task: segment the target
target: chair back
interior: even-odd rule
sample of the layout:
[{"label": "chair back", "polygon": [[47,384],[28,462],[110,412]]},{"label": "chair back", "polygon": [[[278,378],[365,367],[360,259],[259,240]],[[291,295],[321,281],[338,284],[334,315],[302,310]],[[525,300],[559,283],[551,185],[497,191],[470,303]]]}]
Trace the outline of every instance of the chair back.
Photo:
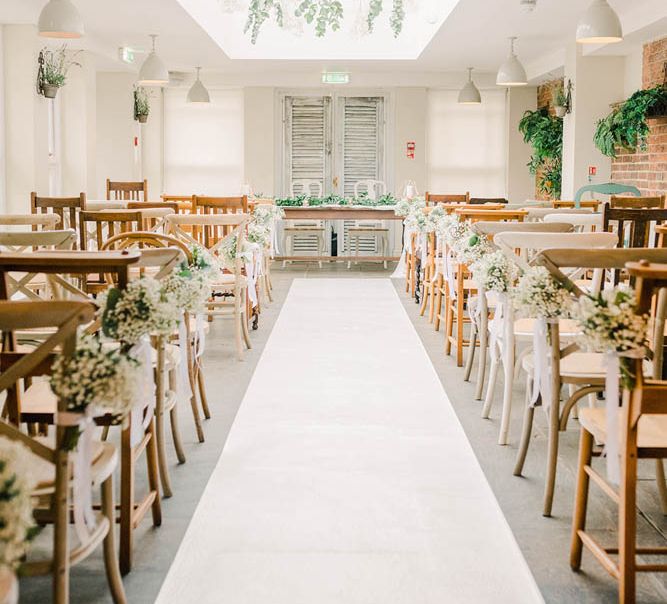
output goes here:
[{"label": "chair back", "polygon": [[33,231],[40,230],[51,230],[61,225],[61,218],[56,214],[0,214],[0,227],[4,233],[14,230],[25,231],[22,227],[31,226]]},{"label": "chair back", "polygon": [[459,203],[468,204],[470,201],[470,195],[469,191],[464,194],[433,194],[429,192],[425,192],[425,200],[428,205],[436,205],[440,203]]},{"label": "chair back", "polygon": [[592,199],[594,200],[583,200],[578,203],[574,201],[562,200],[554,200],[552,203],[552,207],[557,210],[560,209],[589,209],[593,211],[593,212],[597,212],[601,203],[601,200]]},{"label": "chair back", "polygon": [[154,209],[136,210],[129,209],[117,210],[85,211],[81,213],[80,218],[81,225],[80,232],[80,246],[82,250],[101,250],[105,241],[120,233],[147,230],[155,230],[164,224],[165,217],[172,213],[171,209],[152,208]]},{"label": "chair back", "polygon": [[86,194],[82,192],[78,197],[41,197],[37,196],[36,192],[31,192],[31,212],[34,214],[56,214],[60,219],[61,228],[70,228],[78,231],[79,226],[78,221],[78,215],[80,211],[86,209]]},{"label": "chair back", "polygon": [[610,200],[610,206],[613,208],[623,208],[664,209],[666,205],[667,196],[663,195],[662,196],[644,197],[612,196]]},{"label": "chair back", "polygon": [[[314,196],[319,198],[323,197],[323,185],[321,181],[309,179],[298,179],[291,182],[290,191],[291,196],[295,197],[300,194],[306,195],[310,197]],[[317,194],[313,195],[313,188],[314,186]],[[299,189],[301,192],[297,192]]]},{"label": "chair back", "polygon": [[590,232],[603,230],[603,217],[601,213],[555,213],[544,216],[544,223],[570,223],[577,232]]},{"label": "chair back", "polygon": [[523,207],[528,213],[525,220],[528,222],[538,222],[543,221],[546,216],[556,213],[559,214],[588,214],[592,213],[592,209],[570,209],[566,208],[558,209],[543,207],[530,207]]},{"label": "chair back", "polygon": [[612,183],[587,185],[580,188],[575,195],[575,203],[577,204],[581,201],[583,196],[586,192],[597,193],[604,195],[618,195],[626,193],[636,196],[641,196],[641,193],[637,187]]},{"label": "chair back", "polygon": [[244,214],[248,213],[248,200],[247,196],[233,197],[216,197],[196,196],[192,196],[192,213],[203,215],[230,214]]},{"label": "chair back", "polygon": [[175,213],[188,213],[192,211],[192,195],[183,196],[181,195],[171,195],[163,194],[160,196],[163,202],[172,203],[176,203],[178,207],[178,211]]},{"label": "chair back", "polygon": [[608,203],[603,209],[603,224],[604,230],[617,232],[619,237],[619,246],[624,247],[656,247],[658,238],[654,227],[667,220],[667,209],[616,208],[612,208]]},{"label": "chair back", "polygon": [[357,181],[354,185],[354,197],[357,198],[362,194],[362,188],[367,195],[369,199],[374,200],[378,198],[378,196],[385,196],[387,190],[385,182],[371,179]]},{"label": "chair back", "polygon": [[472,224],[472,230],[480,234],[491,238],[501,232],[564,233],[569,233],[574,231],[574,227],[570,224],[564,222],[560,223],[556,222],[548,224],[544,223],[510,222],[484,221],[480,221]]},{"label": "chair back", "polygon": [[486,198],[472,197],[469,199],[469,203],[475,205],[494,204],[498,204],[507,205],[509,202],[509,200],[505,198]]},{"label": "chair back", "polygon": [[462,220],[467,220],[471,222],[486,221],[512,221],[523,222],[528,212],[525,210],[504,210],[501,205],[500,209],[482,209],[478,207],[474,208],[460,208],[453,211]]},{"label": "chair back", "polygon": [[148,201],[148,193],[147,180],[139,181],[112,181],[107,178],[106,185],[106,200],[123,200],[144,201]]}]

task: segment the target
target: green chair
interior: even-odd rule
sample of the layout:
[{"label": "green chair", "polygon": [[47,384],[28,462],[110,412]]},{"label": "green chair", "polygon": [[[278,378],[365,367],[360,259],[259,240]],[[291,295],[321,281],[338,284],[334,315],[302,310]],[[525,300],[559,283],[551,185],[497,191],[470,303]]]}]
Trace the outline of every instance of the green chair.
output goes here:
[{"label": "green chair", "polygon": [[590,185],[583,186],[578,190],[575,196],[575,207],[580,208],[580,202],[584,193],[588,192],[597,193],[605,195],[617,195],[625,193],[630,193],[635,196],[641,197],[641,193],[638,188],[633,186],[610,183],[604,183],[606,184]]}]

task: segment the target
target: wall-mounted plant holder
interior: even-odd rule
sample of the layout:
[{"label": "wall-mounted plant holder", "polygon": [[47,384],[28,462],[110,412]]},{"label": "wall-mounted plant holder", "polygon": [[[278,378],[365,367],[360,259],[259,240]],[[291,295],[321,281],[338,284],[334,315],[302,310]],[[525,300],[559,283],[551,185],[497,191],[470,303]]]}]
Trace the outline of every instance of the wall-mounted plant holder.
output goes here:
[{"label": "wall-mounted plant holder", "polygon": [[134,119],[143,124],[147,122],[150,111],[150,105],[147,92],[144,88],[135,86],[133,95],[134,99]]},{"label": "wall-mounted plant holder", "polygon": [[56,50],[52,50],[45,47],[39,52],[38,59],[38,65],[36,87],[38,94],[42,95],[46,98],[54,99],[56,97],[58,90],[66,84],[68,71],[73,66],[81,67],[81,64],[74,60],[81,51],[77,51],[69,58],[67,52],[67,46],[64,45]]},{"label": "wall-mounted plant holder", "polygon": [[558,118],[563,118],[572,111],[572,95],[573,85],[569,78],[565,87],[558,87],[554,95],[554,110]]}]

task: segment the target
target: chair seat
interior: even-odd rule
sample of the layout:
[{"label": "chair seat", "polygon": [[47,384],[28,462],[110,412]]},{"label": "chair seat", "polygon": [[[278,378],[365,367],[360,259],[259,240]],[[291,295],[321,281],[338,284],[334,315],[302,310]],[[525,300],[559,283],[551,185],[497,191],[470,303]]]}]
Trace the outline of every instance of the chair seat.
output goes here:
[{"label": "chair seat", "polygon": [[[605,383],[606,374],[605,355],[600,353],[582,352],[575,352],[566,356],[560,360],[560,372],[561,378],[564,383],[575,383],[595,385],[601,385]],[[522,365],[526,372],[533,373],[534,365],[533,355],[528,354],[523,358]]]},{"label": "chair seat", "polygon": [[[93,441],[91,479],[96,486],[104,481],[114,470],[117,464],[117,451],[115,445],[109,442]],[[55,479],[55,465],[31,453],[30,468],[36,482],[34,494],[41,495],[53,492]],[[41,437],[35,439],[51,448],[55,448],[55,430],[51,430],[53,436]]]},{"label": "chair seat", "polygon": [[230,288],[235,286],[237,281],[241,287],[247,286],[247,279],[245,276],[241,275],[238,276],[231,273],[220,273],[216,278],[214,283],[212,285],[212,289],[221,288]]},{"label": "chair seat", "polygon": [[[525,338],[532,338],[536,322],[536,319],[526,318],[522,318],[515,321],[514,333],[516,337]],[[581,329],[576,321],[569,319],[561,319],[559,322],[559,331],[561,339],[566,339],[576,337],[581,334]]]},{"label": "chair seat", "polygon": [[[655,415],[645,414],[640,416],[638,427],[638,448],[667,448],[667,415]],[[584,408],[579,411],[579,422],[587,431],[593,435],[597,442],[605,445],[607,436],[606,419],[606,410],[603,406],[602,408]],[[623,429],[619,424],[619,430]]]}]

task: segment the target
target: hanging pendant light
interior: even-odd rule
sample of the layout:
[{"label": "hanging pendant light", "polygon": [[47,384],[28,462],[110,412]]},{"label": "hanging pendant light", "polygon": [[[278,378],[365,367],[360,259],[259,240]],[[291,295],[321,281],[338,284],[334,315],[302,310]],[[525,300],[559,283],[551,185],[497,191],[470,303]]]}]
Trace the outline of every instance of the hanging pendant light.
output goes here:
[{"label": "hanging pendant light", "polygon": [[38,21],[38,31],[40,36],[52,38],[66,38],[70,39],[83,37],[84,33],[84,26],[80,15],[74,4],[69,0],[49,0],[40,13]]},{"label": "hanging pendant light", "polygon": [[188,103],[202,104],[206,104],[210,103],[210,97],[209,93],[203,84],[200,79],[200,71],[201,67],[196,67],[196,79],[189,91],[186,99]]},{"label": "hanging pendant light", "polygon": [[481,97],[480,92],[472,80],[472,75],[473,67],[468,68],[468,81],[461,90],[458,97],[458,103],[468,105],[481,104]]},{"label": "hanging pendant light", "polygon": [[576,39],[578,43],[585,44],[604,44],[620,42],[623,40],[622,26],[619,18],[617,14],[609,4],[607,0],[594,0],[579,21],[576,33]]},{"label": "hanging pendant light", "polygon": [[139,72],[138,85],[143,86],[165,86],[169,81],[169,74],[166,67],[155,51],[155,41],[158,35],[151,35],[152,41],[152,48],[151,52],[142,65]]},{"label": "hanging pendant light", "polygon": [[526,73],[524,68],[517,56],[514,49],[516,37],[510,37],[510,54],[506,61],[501,66],[498,72],[496,81],[497,85],[510,87],[519,86],[526,86],[528,82]]}]

